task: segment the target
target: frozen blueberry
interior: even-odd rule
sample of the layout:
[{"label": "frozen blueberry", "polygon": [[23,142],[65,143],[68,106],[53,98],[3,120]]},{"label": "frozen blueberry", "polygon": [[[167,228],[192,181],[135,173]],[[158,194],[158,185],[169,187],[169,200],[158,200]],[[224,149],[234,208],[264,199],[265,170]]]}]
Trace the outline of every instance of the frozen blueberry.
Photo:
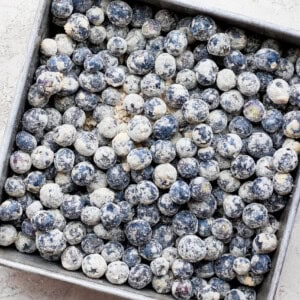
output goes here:
[{"label": "frozen blueberry", "polygon": [[147,140],[150,135],[151,135],[152,131],[152,126],[150,122],[146,117],[142,116],[134,116],[128,123],[128,132],[127,132],[130,138],[134,140],[136,142],[141,142]]},{"label": "frozen blueberry", "polygon": [[144,107],[144,113],[149,119],[156,120],[166,114],[167,108],[165,103],[162,99],[155,97],[153,97],[145,102]]},{"label": "frozen blueberry", "polygon": [[162,79],[166,80],[170,79],[175,76],[176,72],[176,63],[175,58],[171,55],[167,53],[162,53],[158,55],[155,60],[155,73],[161,77]]},{"label": "frozen blueberry", "polygon": [[51,6],[51,13],[58,18],[64,19],[70,16],[73,11],[73,5],[72,0],[66,0],[62,1],[58,0],[53,0]]},{"label": "frozen blueberry", "polygon": [[150,181],[144,180],[143,180],[139,182],[136,187],[136,194],[139,200],[139,203],[147,205],[151,204],[157,200],[159,196],[159,191],[155,184]]},{"label": "frozen blueberry", "polygon": [[33,193],[38,193],[42,186],[46,183],[46,179],[44,174],[42,172],[38,171],[32,171],[34,172],[30,172],[24,180],[25,186],[26,186],[26,190]]},{"label": "frozen blueberry", "polygon": [[26,188],[22,178],[17,176],[11,176],[13,177],[8,177],[5,181],[4,188],[5,192],[11,197],[22,197],[24,196],[26,192]]},{"label": "frozen blueberry", "polygon": [[171,31],[167,34],[165,42],[165,48],[168,53],[174,56],[177,56],[183,53],[183,51],[185,51],[188,42],[185,33],[179,30],[175,30]]},{"label": "frozen blueberry", "polygon": [[179,236],[181,236],[189,234],[194,234],[197,232],[198,226],[198,222],[196,217],[192,212],[183,210],[178,213],[173,217],[172,224],[174,232]]},{"label": "frozen blueberry", "polygon": [[229,36],[227,34],[223,33],[215,33],[209,37],[207,44],[207,49],[209,53],[210,54],[216,56],[225,56],[229,54],[231,49],[231,45]]},{"label": "frozen blueberry", "polygon": [[48,116],[45,110],[40,108],[33,108],[28,110],[24,113],[22,120],[22,124],[25,130],[29,131],[31,133],[35,133],[46,128],[48,120]]},{"label": "frozen blueberry", "polygon": [[251,261],[251,271],[255,274],[259,274],[257,275],[264,274],[270,271],[271,267],[271,260],[269,256],[265,254],[256,254],[252,256]]},{"label": "frozen blueberry", "polygon": [[133,247],[128,247],[124,252],[122,258],[123,261],[131,268],[138,264],[140,264],[141,260],[141,258],[139,254],[137,249]]},{"label": "frozen blueberry", "polygon": [[288,83],[285,80],[277,78],[268,84],[267,89],[267,95],[268,97],[273,103],[278,104],[287,104],[289,100],[290,96],[290,87]]},{"label": "frozen blueberry", "polygon": [[152,233],[151,227],[150,227],[149,223],[143,220],[136,219],[136,220],[130,222],[126,225],[125,232],[127,238],[129,242],[133,245],[138,246],[143,244],[150,240]]},{"label": "frozen blueberry", "polygon": [[84,15],[79,13],[73,13],[69,18],[67,22],[64,26],[65,32],[73,39],[80,42],[85,40],[89,37],[90,31],[90,27],[88,18]]},{"label": "frozen blueberry", "polygon": [[88,233],[88,234],[84,236],[81,242],[81,249],[85,252],[83,253],[90,254],[99,253],[102,251],[104,244],[103,240],[100,238],[95,235],[97,234],[92,233]]},{"label": "frozen blueberry", "polygon": [[215,261],[215,272],[217,276],[221,279],[226,280],[226,281],[231,280],[235,278],[235,274],[233,269],[233,265],[235,258],[235,256],[228,254],[223,254],[219,259]]},{"label": "frozen blueberry", "polygon": [[155,38],[159,36],[161,31],[161,27],[160,22],[154,19],[150,19],[149,17],[142,25],[142,33],[145,37],[150,39],[151,38]]},{"label": "frozen blueberry", "polygon": [[[206,121],[209,126],[210,126],[213,133],[219,133],[224,131],[226,127],[228,122],[228,118],[226,114],[223,110],[217,109],[210,112]],[[200,126],[204,126],[204,124],[200,124],[202,125],[197,125]]]},{"label": "frozen blueberry", "polygon": [[81,222],[74,221],[67,223],[67,224],[63,232],[65,238],[70,245],[73,245],[80,244],[86,234],[86,227]]},{"label": "frozen blueberry", "polygon": [[107,263],[114,262],[112,261],[117,261],[121,259],[124,252],[124,248],[121,243],[120,243],[116,241],[111,241],[107,243],[106,243],[103,248],[101,252],[102,257],[104,258]]},{"label": "frozen blueberry", "polygon": [[180,84],[182,85],[189,90],[194,89],[197,85],[196,75],[195,72],[189,69],[183,68],[177,73],[176,78],[176,84]]},{"label": "frozen blueberry", "polygon": [[108,169],[107,174],[107,182],[109,186],[113,189],[118,190],[122,190],[128,186],[130,179],[129,173],[125,165],[120,164],[116,164],[116,165]]},{"label": "frozen blueberry", "polygon": [[60,207],[60,209],[63,215],[69,219],[76,219],[80,217],[82,209],[84,206],[84,202],[79,195],[64,195],[64,198],[62,203]]},{"label": "frozen blueberry", "polygon": [[27,96],[27,100],[29,104],[33,107],[38,107],[42,108],[46,106],[48,104],[49,100],[49,96],[46,95],[40,91],[39,90],[37,84],[33,84],[29,89]]},{"label": "frozen blueberry", "polygon": [[273,144],[272,140],[268,134],[261,132],[253,132],[249,137],[247,141],[246,148],[247,146],[247,151],[251,156],[255,158],[259,158],[272,154],[273,150]]},{"label": "frozen blueberry", "polygon": [[252,184],[251,191],[253,195],[253,198],[259,200],[265,200],[271,197],[273,190],[273,184],[270,178],[264,177],[259,177],[255,179]]},{"label": "frozen blueberry", "polygon": [[245,224],[249,227],[253,229],[261,227],[265,225],[268,221],[268,212],[265,206],[259,203],[251,203],[245,207],[242,217]]},{"label": "frozen blueberry", "polygon": [[275,169],[279,172],[283,173],[287,173],[290,172],[296,168],[298,164],[298,156],[296,152],[292,149],[288,148],[281,148],[275,152],[273,156],[273,165]]},{"label": "frozen blueberry", "polygon": [[161,26],[161,30],[164,32],[168,32],[176,27],[177,18],[178,18],[176,14],[173,12],[169,10],[165,9],[160,9],[155,15],[155,20],[159,22]]},{"label": "frozen blueberry", "polygon": [[152,166],[149,166],[142,170],[132,170],[131,173],[131,177],[133,180],[133,181],[137,183],[143,180],[149,180],[152,176],[154,169]]},{"label": "frozen blueberry", "polygon": [[233,114],[238,114],[241,110],[244,104],[244,99],[240,92],[236,90],[230,90],[230,91],[222,93],[220,97],[220,104],[223,109],[227,112]]},{"label": "frozen blueberry", "polygon": [[203,86],[209,86],[214,84],[216,80],[219,69],[217,65],[213,60],[209,59],[203,59],[198,62],[194,68],[194,70],[196,74],[196,78],[199,84]]},{"label": "frozen blueberry", "polygon": [[188,202],[190,198],[190,190],[189,185],[185,182],[181,180],[179,180],[172,184],[169,191],[169,196],[174,203],[181,205]]},{"label": "frozen blueberry", "polygon": [[149,149],[147,148],[138,148],[131,150],[127,156],[127,162],[132,170],[140,170],[145,168],[151,164],[152,160],[152,155]]},{"label": "frozen blueberry", "polygon": [[249,272],[251,267],[250,260],[248,258],[242,257],[237,257],[234,261],[233,266],[233,270],[234,270],[236,274],[240,275],[244,275],[248,273]]},{"label": "frozen blueberry", "polygon": [[177,166],[178,173],[183,177],[186,178],[191,178],[196,177],[199,171],[199,163],[197,159],[187,157],[189,158],[183,158],[178,161]]},{"label": "frozen blueberry", "polygon": [[123,262],[119,261],[116,261],[112,262],[108,265],[107,270],[105,274],[107,280],[112,283],[115,284],[120,285],[125,283],[126,282],[129,275],[129,268],[127,264]]},{"label": "frozen blueberry", "polygon": [[200,238],[195,235],[187,235],[183,237],[179,240],[178,247],[178,252],[181,257],[189,262],[198,262],[204,258],[206,254],[206,249],[205,244]]},{"label": "frozen blueberry", "polygon": [[95,170],[92,164],[88,162],[81,162],[79,163],[73,167],[71,174],[73,182],[78,185],[81,186],[85,186],[91,183],[93,179],[95,172]]},{"label": "frozen blueberry", "polygon": [[133,288],[138,289],[142,289],[148,285],[152,280],[152,274],[151,270],[149,266],[145,264],[138,264],[136,265],[130,269],[128,280],[128,284]]},{"label": "frozen blueberry", "polygon": [[94,155],[93,159],[98,168],[106,170],[113,166],[116,162],[116,154],[112,148],[108,146],[102,146],[97,149]]},{"label": "frozen blueberry", "polygon": [[231,171],[234,177],[235,177],[239,179],[246,179],[252,176],[255,172],[256,166],[255,167],[255,162],[252,157],[251,157],[247,155],[238,155],[231,163]]},{"label": "frozen blueberry", "polygon": [[171,142],[169,141],[159,140],[155,142],[154,142],[150,149],[154,163],[168,163],[175,159],[176,153],[175,148]]},{"label": "frozen blueberry", "polygon": [[200,124],[200,125],[195,126],[192,132],[192,139],[193,141],[197,146],[202,148],[205,147],[209,146],[211,144],[213,137],[213,133],[212,128],[208,125],[204,124]]},{"label": "frozen blueberry", "polygon": [[298,128],[298,125],[300,121],[300,113],[297,111],[292,111],[287,113],[286,113],[283,118],[283,126],[284,134],[288,137],[292,138],[296,138],[300,137],[300,132]]},{"label": "frozen blueberry", "polygon": [[209,112],[209,108],[207,104],[203,101],[199,99],[197,100],[189,100],[185,102],[182,106],[182,110],[184,119],[188,122],[192,124],[198,124],[206,120],[208,116]]},{"label": "frozen blueberry", "polygon": [[161,244],[156,240],[152,239],[154,240],[150,240],[144,244],[139,246],[139,253],[141,256],[143,258],[149,261],[151,261],[161,256],[162,248]]},{"label": "frozen blueberry", "polygon": [[230,133],[223,136],[221,138],[217,145],[217,150],[220,155],[226,158],[233,158],[237,156],[240,152],[242,150],[242,146],[243,146],[241,138],[238,135]]},{"label": "frozen blueberry", "polygon": [[136,50],[130,54],[127,60],[127,66],[131,74],[144,75],[150,72],[151,70],[154,66],[154,57],[152,53],[146,50]]},{"label": "frozen blueberry", "polygon": [[182,300],[183,299],[190,299],[192,296],[193,289],[191,281],[187,279],[175,279],[172,285],[172,294],[174,298]]},{"label": "frozen blueberry", "polygon": [[243,212],[244,206],[245,206],[243,201],[242,201],[241,197],[234,195],[227,195],[224,200],[223,205],[224,212],[227,217],[230,218],[237,218],[241,216]]},{"label": "frozen blueberry", "polygon": [[108,18],[111,23],[118,26],[122,27],[126,26],[131,22],[133,17],[133,13],[132,9],[128,4],[123,1],[112,1],[107,5],[106,12]]},{"label": "frozen blueberry", "polygon": [[136,215],[138,219],[144,220],[148,222],[151,226],[153,226],[159,222],[160,220],[159,210],[155,204],[151,205],[147,205],[139,204],[136,209]]},{"label": "frozen blueberry", "polygon": [[167,189],[176,181],[177,177],[177,172],[175,168],[171,164],[167,163],[165,164],[161,164],[155,167],[153,174],[153,178],[155,185],[161,189]]},{"label": "frozen blueberry", "polygon": [[223,240],[225,240],[232,236],[233,230],[232,223],[228,220],[225,218],[217,218],[219,219],[215,219],[212,224],[211,230],[212,234],[218,239]]},{"label": "frozen blueberry", "polygon": [[190,279],[193,274],[194,270],[193,265],[189,262],[179,258],[180,259],[175,259],[171,266],[172,272],[176,278],[185,279]]},{"label": "frozen blueberry", "polygon": [[169,195],[170,194],[163,194],[158,200],[157,205],[160,212],[162,214],[166,216],[171,216],[175,215],[178,211],[179,210],[179,206],[173,202]]},{"label": "frozen blueberry", "polygon": [[0,208],[0,220],[4,222],[17,220],[18,219],[20,218],[23,212],[22,206],[16,201],[12,199],[8,199],[1,203]]},{"label": "frozen blueberry", "polygon": [[251,246],[251,239],[246,239],[236,235],[236,236],[232,238],[229,244],[229,252],[233,255],[237,257],[239,257],[247,255],[248,252],[249,254],[249,250]]},{"label": "frozen blueberry", "polygon": [[256,235],[254,239],[253,240],[252,247],[256,254],[265,254],[273,252],[277,247],[278,243],[278,242],[277,238],[275,234],[265,233],[261,233],[257,235]]},{"label": "frozen blueberry", "polygon": [[100,210],[100,218],[103,225],[108,229],[118,227],[122,221],[122,218],[120,208],[119,206],[113,203],[107,203],[103,205]]},{"label": "frozen blueberry", "polygon": [[89,55],[85,58],[84,63],[84,69],[88,72],[92,73],[100,71],[103,67],[103,63],[102,58],[98,55]]},{"label": "frozen blueberry", "polygon": [[227,55],[226,55],[224,59],[224,63],[225,67],[231,70],[235,73],[237,74],[246,69],[246,57],[238,50],[233,50]]},{"label": "frozen blueberry", "polygon": [[255,55],[255,64],[258,69],[265,71],[271,72],[277,69],[280,62],[280,56],[278,52],[272,49],[268,48],[262,48],[256,52]]},{"label": "frozen blueberry", "polygon": [[190,29],[193,36],[196,40],[203,41],[207,41],[212,35],[216,33],[217,29],[217,27],[213,19],[208,16],[201,15],[197,15],[199,16],[194,17],[190,26],[191,27]]},{"label": "frozen blueberry", "polygon": [[145,75],[141,81],[141,90],[143,94],[149,97],[159,97],[164,91],[165,86],[164,81],[156,74],[150,73],[146,75]]},{"label": "frozen blueberry", "polygon": [[224,69],[220,71],[219,71],[217,75],[216,83],[219,89],[223,91],[229,91],[229,90],[234,88],[236,84],[236,76],[234,72],[232,70],[228,69]]},{"label": "frozen blueberry", "polygon": [[157,139],[163,140],[167,140],[171,138],[177,131],[178,127],[178,123],[175,117],[171,115],[167,115],[163,116],[159,119],[153,124],[153,136]]},{"label": "frozen blueberry", "polygon": [[103,257],[99,254],[95,253],[96,254],[90,254],[84,257],[84,258],[82,262],[82,270],[85,275],[91,278],[101,278],[105,273],[107,269],[107,264]]},{"label": "frozen blueberry", "polygon": [[106,83],[105,79],[104,74],[99,71],[96,71],[92,73],[87,71],[83,71],[79,76],[79,83],[81,87],[82,88],[87,91],[91,93],[95,93],[100,92],[106,87]]}]

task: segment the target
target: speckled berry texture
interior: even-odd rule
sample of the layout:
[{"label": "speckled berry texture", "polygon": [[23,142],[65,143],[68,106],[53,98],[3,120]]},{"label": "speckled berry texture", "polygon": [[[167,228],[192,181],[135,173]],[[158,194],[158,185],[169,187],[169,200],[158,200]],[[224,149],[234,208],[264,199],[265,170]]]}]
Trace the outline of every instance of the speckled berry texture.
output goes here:
[{"label": "speckled berry texture", "polygon": [[[0,219],[23,231],[16,235],[12,226],[2,230],[2,245],[6,246],[14,243],[18,251],[35,252],[34,238],[41,256],[50,261],[62,260],[62,266],[73,271],[81,267],[87,276],[98,278],[104,276],[106,265],[123,260],[122,256],[129,240],[144,261],[136,260],[136,268],[131,271],[122,262],[122,277],[114,275],[114,263],[105,277],[114,284],[123,284],[129,277],[129,285],[139,289],[149,284],[159,293],[171,293],[178,299],[232,297],[236,295],[242,299],[255,290],[242,287],[224,292],[220,280],[232,280],[236,277],[240,284],[251,287],[259,285],[270,268],[270,254],[278,244],[275,234],[278,228],[273,213],[283,209],[293,185],[293,175],[298,163],[298,141],[297,88],[289,87],[295,83],[288,74],[296,60],[291,55],[292,51],[282,51],[278,43],[271,40],[261,41],[256,49],[249,51],[247,39],[249,35],[242,30],[231,28],[222,33],[206,29],[211,23],[197,24],[202,18],[188,18],[181,20],[172,12],[165,10],[159,12],[149,7],[129,6],[121,1],[112,1],[104,11],[101,2],[83,1],[74,5],[69,1],[62,1],[65,6],[64,12],[54,5],[53,13],[67,18],[73,13],[66,23],[54,18],[54,23],[64,25],[65,32],[43,43],[35,93],[32,88],[29,103],[32,107],[23,118],[23,129],[29,133],[19,137],[9,165],[17,176],[11,176],[6,180],[5,191],[10,198],[4,198],[0,208]],[[162,34],[167,36],[165,47],[170,65],[161,68],[167,60],[157,60],[158,55],[153,48],[146,46],[151,37],[143,36],[141,29],[143,23],[151,18],[160,23]],[[221,57],[231,55],[230,49],[244,54],[246,63],[240,70],[234,67],[237,61],[231,61],[230,71],[231,83],[223,82]],[[149,267],[151,262],[163,256],[163,250],[173,246],[178,248],[178,257],[174,266],[163,263],[163,279],[156,278],[160,272]],[[106,42],[115,35],[121,35],[130,47],[127,53],[132,57],[124,61],[121,53],[111,54],[105,50]],[[202,64],[196,66],[192,51],[199,42],[208,41],[208,54]],[[250,270],[236,272],[234,266],[235,257],[248,256],[252,249]],[[92,53],[98,58],[82,64],[71,54],[82,46],[88,46],[87,56]],[[124,99],[131,89],[143,99],[133,108],[134,100],[124,109]],[[255,75],[259,72],[271,72],[273,79],[264,90],[260,85],[261,75]],[[204,30],[208,37],[202,39],[187,30],[192,22],[196,30]],[[101,46],[94,36],[99,29],[107,38]],[[88,245],[83,242],[91,232],[90,225],[97,236]],[[52,109],[47,97],[55,97],[57,111]],[[191,72],[183,72],[178,83],[177,76],[183,65]],[[199,276],[208,283],[201,287],[194,276]],[[100,147],[109,147],[109,154],[103,151],[94,156]],[[96,107],[103,105],[110,107],[106,114]],[[236,224],[244,222],[245,229],[235,230]],[[273,117],[279,120],[280,126],[272,126]],[[128,76],[136,76],[136,80],[128,85]],[[66,154],[56,155],[63,148],[70,149]],[[105,13],[112,24],[103,23]],[[219,197],[215,192],[218,188],[224,194]],[[136,281],[137,274],[141,274],[141,284]],[[232,123],[234,118],[243,118],[236,124]],[[258,165],[259,159],[266,159],[261,164],[263,171]],[[83,252],[73,249],[74,245],[82,248]],[[155,76],[146,77],[149,72],[156,72]],[[148,102],[154,96],[161,100]],[[78,44],[89,39],[89,44]],[[146,102],[151,103],[146,113]],[[89,259],[89,255],[96,254],[100,255]],[[132,39],[135,32],[138,41]],[[193,247],[198,250],[189,253]],[[216,78],[219,91],[215,87]],[[137,221],[137,226],[129,226]],[[251,52],[260,52],[251,56]]]}]

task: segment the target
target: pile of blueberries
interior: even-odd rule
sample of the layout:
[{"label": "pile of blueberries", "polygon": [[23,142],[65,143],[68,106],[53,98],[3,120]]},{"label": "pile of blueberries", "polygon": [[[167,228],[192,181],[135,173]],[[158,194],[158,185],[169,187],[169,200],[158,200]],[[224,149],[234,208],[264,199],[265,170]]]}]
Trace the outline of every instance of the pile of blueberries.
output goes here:
[{"label": "pile of blueberries", "polygon": [[35,73],[35,80],[28,92],[27,107],[15,139],[15,148],[10,157],[10,175],[5,182],[5,194],[0,207],[0,246],[14,245],[22,253],[38,253],[46,260],[59,261],[66,270],[80,270],[91,279],[105,277],[110,283],[119,285],[126,283],[134,289],[142,289],[150,285],[159,294],[171,294],[177,299],[217,300],[256,300],[255,287],[261,284],[271,267],[271,255],[278,245],[276,234],[280,226],[278,219],[292,192],[300,145],[300,50],[237,28],[218,24],[209,16],[181,17],[170,10],[153,8],[145,4],[106,0],[53,0],[51,6],[53,27],[57,34],[42,41],[40,48],[40,64]]}]

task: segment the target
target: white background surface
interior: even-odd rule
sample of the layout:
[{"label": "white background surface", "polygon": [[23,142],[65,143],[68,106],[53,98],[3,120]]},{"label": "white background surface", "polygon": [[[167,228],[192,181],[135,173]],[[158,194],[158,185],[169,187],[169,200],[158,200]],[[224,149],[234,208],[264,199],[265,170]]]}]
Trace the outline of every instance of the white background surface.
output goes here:
[{"label": "white background surface", "polygon": [[[0,0],[0,140],[2,138],[11,101],[13,99],[14,89],[23,66],[25,50],[30,34],[31,27],[39,0]],[[98,293],[82,288],[43,277],[20,272],[0,267],[0,299],[19,300],[58,300],[62,299],[66,300],[97,299],[113,300],[115,297],[104,296]],[[270,21],[275,20],[280,24],[284,24],[288,26],[300,28],[299,16],[300,14],[300,0],[254,0],[242,1],[228,0],[224,2],[223,0],[210,0],[210,3],[217,6],[221,6],[226,4],[226,8],[235,12],[245,14],[253,14],[259,17],[264,17]],[[280,284],[278,290],[277,300],[295,300],[300,298],[300,213],[298,212],[297,220],[294,229],[285,264],[282,273]]]}]

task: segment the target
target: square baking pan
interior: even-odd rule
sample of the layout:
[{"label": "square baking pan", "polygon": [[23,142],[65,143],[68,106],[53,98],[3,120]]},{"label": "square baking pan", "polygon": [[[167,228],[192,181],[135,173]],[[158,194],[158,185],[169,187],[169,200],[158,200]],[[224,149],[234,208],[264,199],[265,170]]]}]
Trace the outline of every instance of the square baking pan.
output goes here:
[{"label": "square baking pan", "polygon": [[[15,137],[24,108],[27,93],[33,78],[38,59],[39,43],[49,34],[50,14],[50,0],[39,0],[39,8],[35,18],[34,25],[32,29],[30,42],[27,51],[27,57],[23,71],[19,79],[1,146],[0,161],[0,196],[1,198],[4,183],[8,172],[9,158],[11,152],[13,148]],[[12,248],[0,248],[0,265],[28,272],[45,276],[95,290],[103,293],[110,294],[126,299],[138,300],[151,299],[172,299],[170,296],[160,295],[151,290],[137,290],[133,289],[128,286],[116,286],[109,283],[105,280],[88,278],[79,272],[70,272],[65,270],[57,263],[49,262],[36,255],[28,255],[20,253]],[[257,19],[240,15],[221,8],[217,9],[206,2],[206,4],[201,0],[149,0],[145,2],[191,14],[196,14],[197,12],[206,13],[215,16],[217,19],[226,21],[230,24],[232,24],[272,36],[287,41],[293,41],[294,44],[300,44],[300,31],[291,29],[267,22],[261,19]],[[281,226],[278,233],[279,245],[273,256],[272,269],[265,279],[262,285],[258,289],[257,300],[272,300],[276,298],[276,292],[291,233],[295,219],[300,197],[300,188],[299,169],[298,171],[295,187],[292,196],[289,201],[280,218]]]}]

